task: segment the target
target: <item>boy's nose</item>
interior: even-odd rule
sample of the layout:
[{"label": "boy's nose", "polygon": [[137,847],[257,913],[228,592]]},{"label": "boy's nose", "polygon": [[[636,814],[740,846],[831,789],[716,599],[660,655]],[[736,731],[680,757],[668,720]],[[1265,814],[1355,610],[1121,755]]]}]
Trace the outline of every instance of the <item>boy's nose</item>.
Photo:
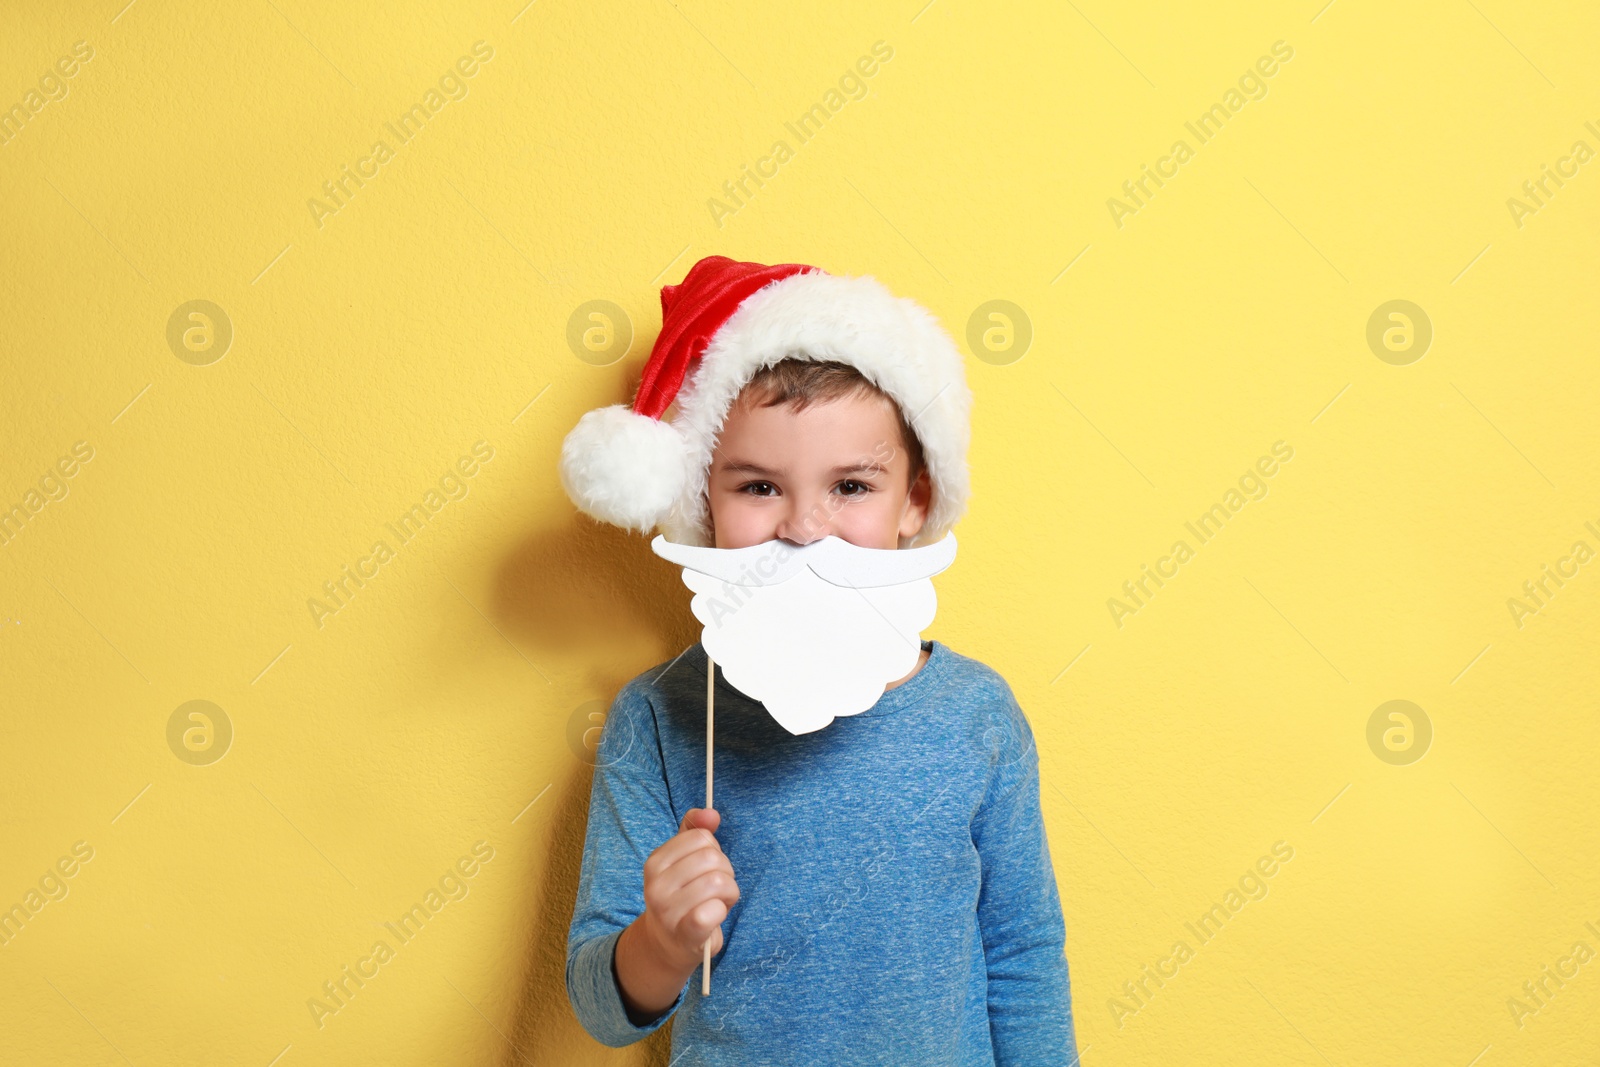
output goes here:
[{"label": "boy's nose", "polygon": [[796,505],[783,519],[775,532],[775,536],[801,547],[831,534],[831,515],[821,503],[806,502]]}]

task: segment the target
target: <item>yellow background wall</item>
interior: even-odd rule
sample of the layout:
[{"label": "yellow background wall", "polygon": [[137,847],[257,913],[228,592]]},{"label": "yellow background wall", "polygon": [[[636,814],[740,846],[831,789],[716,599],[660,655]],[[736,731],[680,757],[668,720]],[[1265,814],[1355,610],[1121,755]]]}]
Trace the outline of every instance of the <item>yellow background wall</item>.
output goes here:
[{"label": "yellow background wall", "polygon": [[[659,324],[659,290],[708,253],[872,275],[933,308],[958,339],[987,301],[1009,301],[1008,319],[976,318],[974,495],[932,634],[1009,678],[1040,739],[1046,816],[1066,914],[1078,1031],[1087,1064],[1580,1064],[1600,1051],[1600,961],[1600,887],[1595,819],[1600,552],[1596,348],[1600,18],[1590,5],[1348,0],[1141,8],[1092,0],[1009,9],[950,0],[753,8],[719,3],[212,4],[106,0],[0,13],[0,107],[23,107],[0,148],[1,507],[21,507],[0,548],[0,905],[26,914],[0,949],[0,1060],[7,1064],[664,1064],[663,1042],[611,1053],[586,1038],[567,1007],[561,973],[596,721],[620,684],[696,639],[685,588],[645,542],[575,515],[554,475],[560,439],[583,410],[628,398]],[[1280,842],[1294,853],[1207,943],[1187,930]],[[567,343],[573,313],[599,299],[623,310],[632,345],[594,352]],[[377,973],[335,1013],[316,1016],[307,1002],[359,961]],[[1236,112],[1203,143],[1186,127],[1243,80]],[[439,909],[409,943],[385,928],[433,890]],[[1570,575],[1527,612],[1508,604],[1549,565]],[[772,176],[720,211],[707,203],[758,163]],[[1577,973],[1534,1003],[1521,986],[1548,967]],[[804,144],[786,126],[820,102],[828,121]],[[1122,591],[1148,565],[1170,575],[1136,602]],[[1521,189],[1548,165],[1569,175],[1534,202]],[[1227,522],[1204,543],[1185,527],[1216,504]],[[893,52],[867,79],[844,78],[878,41]],[[427,120],[408,142],[387,127],[418,102]],[[1147,165],[1168,170],[1135,201],[1121,191]],[[404,541],[387,527],[419,504],[427,524]],[[322,187],[359,167],[369,176],[334,202]]]}]

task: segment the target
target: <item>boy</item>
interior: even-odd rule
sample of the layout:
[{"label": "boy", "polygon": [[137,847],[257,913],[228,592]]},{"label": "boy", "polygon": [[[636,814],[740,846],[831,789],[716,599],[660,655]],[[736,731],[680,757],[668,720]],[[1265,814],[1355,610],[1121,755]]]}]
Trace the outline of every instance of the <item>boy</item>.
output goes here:
[{"label": "boy", "polygon": [[[567,990],[577,1016],[594,1038],[616,1047],[639,1039],[673,1018],[673,1067],[701,1064],[1076,1064],[1061,908],[1040,814],[1038,767],[1029,727],[1008,686],[994,671],[936,641],[924,641],[915,669],[887,687],[874,707],[815,732],[792,736],[716,672],[716,810],[702,810],[706,655],[699,644],[629,682],[615,698],[598,750],[579,890],[568,940]],[[562,447],[562,484],[584,512],[646,533],[658,524],[669,541],[733,549],[780,539],[801,546],[831,533],[862,549],[911,548],[941,539],[965,508],[969,403],[959,352],[927,311],[867,278],[838,278],[801,264],[766,266],[708,256],[662,293],[663,325],[631,411],[620,405],[587,413]],[[708,937],[713,951],[714,994],[690,992]]]}]

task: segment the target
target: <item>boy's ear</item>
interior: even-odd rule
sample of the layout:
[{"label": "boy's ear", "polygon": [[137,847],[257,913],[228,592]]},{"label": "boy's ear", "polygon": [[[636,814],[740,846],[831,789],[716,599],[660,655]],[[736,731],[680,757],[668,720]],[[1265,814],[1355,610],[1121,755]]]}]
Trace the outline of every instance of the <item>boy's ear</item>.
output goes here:
[{"label": "boy's ear", "polygon": [[899,527],[899,535],[904,538],[910,538],[916,536],[925,524],[931,503],[932,486],[928,470],[924,467],[913,482],[908,493],[907,503]]}]

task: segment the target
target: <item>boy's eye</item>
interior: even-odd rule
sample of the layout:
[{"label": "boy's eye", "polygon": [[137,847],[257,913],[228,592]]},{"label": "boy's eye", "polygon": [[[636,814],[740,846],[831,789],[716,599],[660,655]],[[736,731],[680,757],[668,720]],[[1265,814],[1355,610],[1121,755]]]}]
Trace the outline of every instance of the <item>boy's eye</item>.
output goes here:
[{"label": "boy's eye", "polygon": [[[844,495],[859,495],[863,493],[871,491],[871,487],[861,482],[852,479],[848,479],[840,483],[839,488],[844,491]],[[854,491],[850,491],[848,487],[855,487],[860,492]]]},{"label": "boy's eye", "polygon": [[764,496],[769,495],[765,490],[774,489],[770,483],[758,481],[744,484],[739,488],[738,492],[759,496]]}]

